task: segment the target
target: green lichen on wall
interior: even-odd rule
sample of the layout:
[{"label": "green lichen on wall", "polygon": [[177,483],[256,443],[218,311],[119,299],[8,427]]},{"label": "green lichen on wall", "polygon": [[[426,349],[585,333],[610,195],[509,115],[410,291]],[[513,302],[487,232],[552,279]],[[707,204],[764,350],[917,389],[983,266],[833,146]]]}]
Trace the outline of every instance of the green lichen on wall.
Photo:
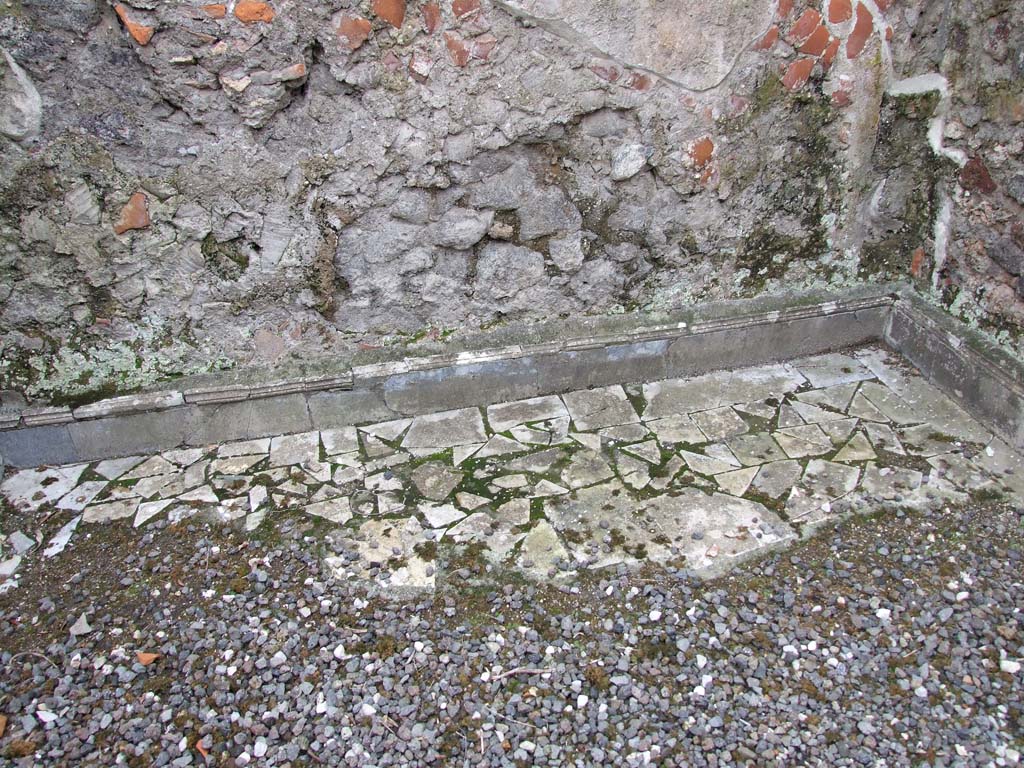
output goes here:
[{"label": "green lichen on wall", "polygon": [[80,335],[59,343],[48,341],[43,349],[31,350],[23,348],[7,349],[0,358],[0,389],[19,389],[30,398],[45,399],[55,404],[77,405],[117,394],[125,394],[167,379],[229,368],[232,362],[198,348],[187,333],[174,336],[166,328],[143,322],[138,328],[138,334],[133,340],[109,342]]},{"label": "green lichen on wall", "polygon": [[813,259],[821,253],[826,247],[820,232],[815,231],[805,238],[786,235],[774,230],[762,227],[758,227],[744,239],[735,261],[736,268],[747,272],[746,276],[741,279],[741,288],[755,294],[768,283],[783,278],[792,262]]},{"label": "green lichen on wall", "polygon": [[980,292],[976,293],[954,285],[948,285],[940,291],[927,291],[922,294],[924,298],[980,334],[984,338],[1009,354],[1019,362],[1024,363],[1024,328],[1020,325],[998,316],[985,310],[985,297]]},{"label": "green lichen on wall", "polygon": [[1004,79],[979,85],[976,92],[977,105],[983,109],[985,120],[1001,123],[1009,123],[1019,121],[1019,113],[1021,97],[1024,93],[1024,77],[1013,80]]},{"label": "green lichen on wall", "polygon": [[211,233],[202,240],[201,251],[209,269],[224,280],[237,280],[249,266],[249,258],[243,249],[240,239],[235,239],[224,242],[217,242]]},{"label": "green lichen on wall", "polygon": [[753,295],[773,282],[783,280],[791,266],[799,265],[804,271],[817,271],[815,265],[830,252],[824,222],[843,208],[842,185],[839,165],[835,160],[832,126],[836,116],[826,97],[814,94],[801,94],[790,97],[786,105],[793,131],[791,149],[773,172],[774,192],[767,197],[773,212],[783,212],[800,222],[799,231],[781,232],[771,227],[759,225],[744,238],[737,252],[735,267],[746,272],[740,283],[745,295]]}]

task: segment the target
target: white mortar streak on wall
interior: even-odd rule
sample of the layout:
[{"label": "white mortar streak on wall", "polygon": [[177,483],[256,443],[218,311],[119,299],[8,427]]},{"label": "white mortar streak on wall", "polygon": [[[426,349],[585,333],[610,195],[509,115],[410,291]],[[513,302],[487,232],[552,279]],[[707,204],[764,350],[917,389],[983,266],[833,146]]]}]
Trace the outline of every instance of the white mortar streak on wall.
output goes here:
[{"label": "white mortar streak on wall", "polygon": [[[949,159],[962,168],[968,159],[962,150],[945,146],[944,141],[945,122],[951,102],[947,78],[938,73],[928,73],[890,83],[888,93],[895,96],[920,94],[938,90],[940,100],[930,121],[928,132],[929,145],[935,155]],[[932,285],[933,290],[938,291],[941,274],[946,262],[952,213],[952,202],[946,189],[940,188],[940,207],[933,226],[934,247],[933,262]]]},{"label": "white mortar streak on wall", "polygon": [[874,0],[860,0],[868,10],[872,17],[874,33],[878,36],[882,58],[885,78],[886,83],[891,83],[894,77],[891,48],[886,37],[886,31],[890,26],[884,14],[879,8]]},{"label": "white mortar streak on wall", "polygon": [[[891,83],[888,89],[890,95],[899,96],[920,94],[935,91],[939,92],[940,100],[929,123],[928,142],[935,156],[948,158],[959,167],[963,167],[967,161],[966,155],[962,150],[946,146],[944,142],[945,123],[951,101],[947,79],[939,73],[934,72],[904,79]],[[941,273],[946,263],[952,214],[952,201],[947,190],[939,185],[940,207],[933,226],[934,249],[933,258],[932,289],[938,292]]]},{"label": "white mortar streak on wall", "polygon": [[945,188],[940,187],[939,193],[941,199],[940,208],[934,224],[934,249],[932,283],[933,290],[938,291],[941,271],[944,267],[947,256],[948,243],[951,226],[952,202]]},{"label": "white mortar streak on wall", "polygon": [[595,55],[617,64],[626,69],[633,70],[654,76],[675,88],[693,93],[706,93],[716,90],[726,82],[736,69],[742,56],[754,45],[766,35],[773,25],[778,12],[778,0],[772,3],[770,16],[767,23],[759,33],[745,44],[736,55],[724,75],[717,81],[705,86],[689,86],[655,70],[636,64],[625,62],[599,48],[559,19],[537,16],[501,0],[493,0],[494,6],[517,18],[530,21],[542,29],[568,43],[589,51]]},{"label": "white mortar streak on wall", "polygon": [[915,95],[937,90],[941,98],[929,125],[928,136],[929,144],[936,155],[950,159],[961,167],[968,161],[966,155],[962,150],[945,146],[944,141],[945,120],[948,113],[951,99],[947,80],[943,75],[933,72],[892,82],[886,91],[891,95],[898,96]]},{"label": "white mortar streak on wall", "polygon": [[[945,146],[945,125],[951,102],[948,79],[940,73],[934,72],[894,81],[890,54],[887,69],[888,81],[887,94],[894,96],[916,95],[934,91],[939,93],[939,102],[930,120],[927,135],[929,145],[936,156],[948,158],[962,168],[968,160],[963,150]],[[932,289],[938,293],[941,274],[946,262],[952,215],[952,201],[947,190],[939,185],[940,206],[933,225],[934,252],[933,256]],[[868,6],[877,22],[880,15],[874,0],[862,0]],[[884,33],[880,32],[885,52],[890,52]]]}]

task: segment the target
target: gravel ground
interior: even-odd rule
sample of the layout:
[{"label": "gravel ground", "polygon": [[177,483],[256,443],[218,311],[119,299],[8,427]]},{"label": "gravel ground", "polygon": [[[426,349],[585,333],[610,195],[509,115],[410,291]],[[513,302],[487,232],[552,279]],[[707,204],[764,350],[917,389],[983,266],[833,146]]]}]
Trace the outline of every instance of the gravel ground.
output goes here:
[{"label": "gravel ground", "polygon": [[137,530],[110,528],[85,538],[61,558],[33,561],[17,588],[0,597],[0,711],[6,719],[0,745],[3,765],[259,766],[784,765],[1016,765],[1024,743],[1024,568],[1021,511],[1002,502],[978,502],[964,508],[855,517],[796,546],[746,564],[711,582],[667,568],[586,572],[563,584],[536,583],[486,564],[474,549],[441,544],[435,555],[446,575],[435,591],[388,600],[329,577],[321,561],[329,535],[297,515],[270,537],[194,519]]}]

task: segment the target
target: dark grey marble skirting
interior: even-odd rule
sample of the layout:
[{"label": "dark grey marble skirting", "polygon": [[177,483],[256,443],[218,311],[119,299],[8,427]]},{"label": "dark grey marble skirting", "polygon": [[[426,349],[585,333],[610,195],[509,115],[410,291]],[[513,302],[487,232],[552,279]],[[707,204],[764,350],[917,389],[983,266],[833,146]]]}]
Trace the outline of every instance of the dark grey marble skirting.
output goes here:
[{"label": "dark grey marble skirting", "polygon": [[641,325],[633,315],[621,329],[606,321],[599,332],[581,336],[578,326],[567,326],[564,338],[548,323],[547,340],[535,341],[527,334],[521,343],[418,357],[405,357],[351,366],[339,364],[337,373],[240,384],[238,372],[221,384],[206,379],[202,385],[108,399],[77,408],[33,408],[0,420],[0,454],[14,467],[94,460],[174,448],[356,424],[619,383],[642,382],[786,360],[881,340],[896,349],[985,423],[1020,448],[1024,443],[1021,370],[947,317],[931,309],[907,290],[895,292],[887,285],[874,294],[863,292],[825,300],[797,296],[766,309],[765,301],[739,301],[691,311],[686,321]]}]

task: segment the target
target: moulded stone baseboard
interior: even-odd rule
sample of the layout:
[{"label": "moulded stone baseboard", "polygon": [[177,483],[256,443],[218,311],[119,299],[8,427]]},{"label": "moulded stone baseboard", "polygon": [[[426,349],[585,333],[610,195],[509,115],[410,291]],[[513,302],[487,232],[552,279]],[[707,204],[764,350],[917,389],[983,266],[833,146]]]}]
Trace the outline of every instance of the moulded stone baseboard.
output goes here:
[{"label": "moulded stone baseboard", "polygon": [[395,356],[352,366],[340,361],[336,372],[238,383],[239,371],[221,384],[214,379],[173,390],[115,397],[77,408],[49,407],[27,409],[0,420],[0,452],[11,466],[97,460],[148,449],[156,450],[375,421],[627,382],[638,383],[791,359],[882,340],[993,430],[1018,447],[1024,446],[1024,369],[1017,363],[903,286],[882,286],[872,291],[862,288],[846,296],[794,296],[787,299],[738,301],[693,308],[670,322],[643,322],[642,316],[567,322],[562,336],[557,323],[548,323],[542,334],[528,330],[519,344],[499,334],[503,342],[489,347],[477,338],[475,348],[412,357]]}]

